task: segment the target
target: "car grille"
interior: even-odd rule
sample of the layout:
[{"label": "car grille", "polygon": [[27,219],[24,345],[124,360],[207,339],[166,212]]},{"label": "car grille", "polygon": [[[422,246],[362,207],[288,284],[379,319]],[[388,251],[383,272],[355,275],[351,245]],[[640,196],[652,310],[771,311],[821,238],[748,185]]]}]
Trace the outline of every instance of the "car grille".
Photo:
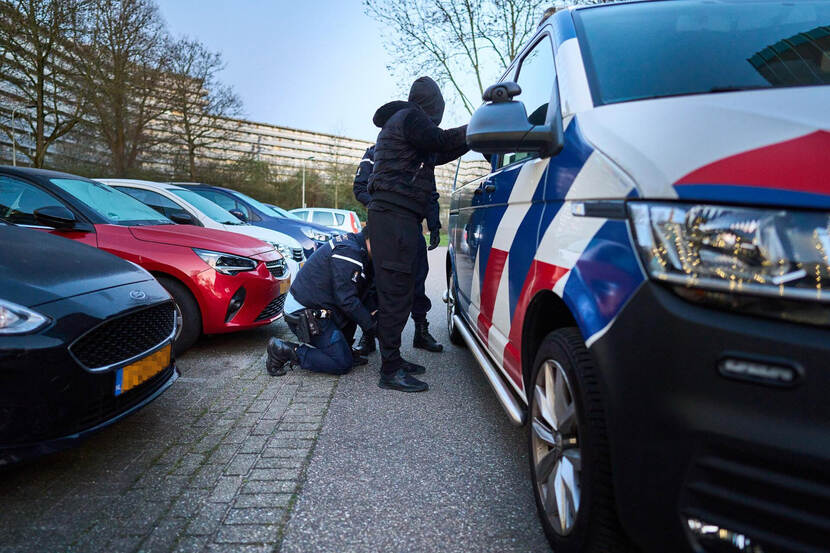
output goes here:
[{"label": "car grille", "polygon": [[89,370],[103,370],[128,361],[160,345],[172,335],[175,327],[175,310],[172,302],[167,302],[106,321],[84,335],[70,346],[69,351],[82,366]]},{"label": "car grille", "polygon": [[266,268],[269,270],[270,274],[276,278],[282,278],[288,271],[287,267],[287,263],[282,259],[266,262]]},{"label": "car grille", "polygon": [[687,481],[682,510],[686,516],[745,536],[764,551],[773,551],[785,553],[801,553],[826,550],[830,533],[830,472],[820,463],[796,459],[790,454],[765,457],[745,451],[720,451],[699,457],[693,465]]},{"label": "car grille", "polygon": [[286,297],[287,294],[281,294],[267,305],[255,320],[256,322],[273,318],[282,312]]},{"label": "car grille", "polygon": [[296,248],[292,248],[293,261],[294,260],[300,263],[303,259],[303,249],[300,247]]}]

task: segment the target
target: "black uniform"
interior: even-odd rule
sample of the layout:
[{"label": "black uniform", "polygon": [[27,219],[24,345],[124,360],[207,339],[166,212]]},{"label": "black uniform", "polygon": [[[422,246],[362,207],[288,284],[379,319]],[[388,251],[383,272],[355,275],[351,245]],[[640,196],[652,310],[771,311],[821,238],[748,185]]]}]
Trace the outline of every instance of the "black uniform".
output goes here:
[{"label": "black uniform", "polygon": [[412,309],[418,242],[423,242],[421,222],[434,209],[436,193],[434,167],[458,158],[466,152],[466,126],[445,130],[438,127],[443,115],[444,101],[438,85],[427,76],[415,81],[410,91],[408,102],[397,101],[382,106],[374,116],[375,125],[382,127],[375,146],[373,170],[369,180],[368,191],[371,195],[368,214],[368,226],[373,254],[379,310],[377,334],[380,341],[383,373],[391,374],[401,368],[400,344],[401,332]]},{"label": "black uniform", "polygon": [[[415,286],[411,314],[411,318],[417,323],[422,323],[426,321],[427,314],[431,308],[431,302],[425,291],[425,281],[428,275],[429,268],[426,247],[423,240],[419,239],[415,273]],[[372,196],[368,191],[368,183],[373,170],[375,145],[368,147],[360,161],[353,185],[353,192],[356,199],[368,208]],[[427,218],[427,226],[430,233],[438,233],[441,227],[439,215],[438,194],[434,193],[434,200]]]},{"label": "black uniform", "polygon": [[[353,364],[351,345],[356,324],[365,332],[373,332],[376,324],[370,313],[375,309],[367,293],[371,284],[372,270],[364,236],[360,233],[337,236],[316,250],[301,269],[290,289],[291,296],[304,308],[330,311],[330,318],[318,320],[321,333],[311,340],[312,347],[301,343],[295,351],[300,366],[308,370],[338,374],[343,374],[351,369]],[[293,332],[298,333],[290,319],[286,318]]]}]

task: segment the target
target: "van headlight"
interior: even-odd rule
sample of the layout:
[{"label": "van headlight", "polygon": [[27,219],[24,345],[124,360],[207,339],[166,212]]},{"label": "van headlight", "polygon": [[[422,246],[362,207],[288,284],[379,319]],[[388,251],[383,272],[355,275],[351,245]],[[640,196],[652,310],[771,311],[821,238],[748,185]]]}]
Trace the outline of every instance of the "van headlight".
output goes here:
[{"label": "van headlight", "polygon": [[234,275],[241,272],[251,271],[256,269],[258,263],[252,259],[231,254],[193,248],[193,250],[202,260],[219,273],[227,275]]},{"label": "van headlight", "polygon": [[20,305],[0,299],[0,336],[25,334],[33,332],[48,324],[49,320],[48,318],[32,310]]},{"label": "van headlight", "polygon": [[830,278],[830,213],[783,209],[755,208],[661,202],[629,202],[629,211],[639,254],[650,277],[670,285],[684,298],[757,314],[822,325],[830,324]]}]

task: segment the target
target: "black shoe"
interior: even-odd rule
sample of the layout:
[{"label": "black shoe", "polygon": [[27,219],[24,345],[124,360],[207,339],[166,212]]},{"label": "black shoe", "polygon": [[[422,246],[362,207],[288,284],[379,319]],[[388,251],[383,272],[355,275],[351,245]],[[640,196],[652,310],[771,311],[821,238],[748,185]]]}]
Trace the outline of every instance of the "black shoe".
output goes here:
[{"label": "black shoe", "polygon": [[428,384],[417,379],[410,375],[402,368],[392,373],[382,373],[378,383],[378,387],[405,392],[420,392],[428,390]]},{"label": "black shoe", "polygon": [[427,350],[433,352],[443,352],[443,346],[435,340],[435,338],[428,332],[428,322],[426,321],[415,323],[415,332],[413,340],[413,347]]},{"label": "black shoe", "polygon": [[290,342],[286,342],[280,339],[272,337],[269,341],[267,347],[267,355],[266,368],[269,374],[273,376],[281,376],[286,374],[286,368],[292,364],[299,362],[296,352],[296,348],[298,345]]},{"label": "black shoe", "polygon": [[358,355],[353,352],[353,362],[352,366],[354,367],[366,365],[368,364],[368,360],[367,358],[360,355]]},{"label": "black shoe", "polygon": [[364,356],[376,351],[377,348],[375,340],[376,338],[374,333],[363,333],[358,344],[356,348],[353,349],[353,352],[359,355]]},{"label": "black shoe", "polygon": [[403,369],[407,374],[412,375],[423,375],[426,371],[425,367],[414,363],[409,362],[404,360],[403,363]]}]

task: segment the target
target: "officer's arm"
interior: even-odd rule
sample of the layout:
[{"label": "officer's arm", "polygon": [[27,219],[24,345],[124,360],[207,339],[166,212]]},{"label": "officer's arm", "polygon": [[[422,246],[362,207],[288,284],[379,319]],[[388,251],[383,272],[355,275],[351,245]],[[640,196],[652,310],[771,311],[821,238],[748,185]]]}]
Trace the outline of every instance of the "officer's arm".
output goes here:
[{"label": "officer's arm", "polygon": [[430,232],[438,231],[441,227],[440,220],[440,210],[438,201],[439,195],[436,191],[433,191],[429,208],[426,218],[427,222],[427,226]]},{"label": "officer's arm", "polygon": [[365,331],[372,331],[376,324],[358,296],[355,281],[355,273],[359,278],[363,273],[364,269],[361,261],[354,256],[351,252],[342,248],[335,248],[332,254],[331,261],[334,295],[339,307],[350,319],[354,321]]},{"label": "officer's arm", "polygon": [[457,159],[467,153],[470,149],[465,140],[464,144],[450,151],[446,152],[441,152],[436,155],[435,165],[442,165],[453,161]]},{"label": "officer's arm", "polygon": [[371,196],[368,190],[368,186],[369,178],[372,173],[373,165],[373,160],[372,149],[368,148],[365,153],[359,165],[354,179],[353,192],[356,199],[366,207],[371,200]]},{"label": "officer's arm", "polygon": [[422,110],[411,109],[404,120],[403,129],[405,138],[421,152],[452,152],[466,145],[466,126],[444,130],[435,125]]}]

